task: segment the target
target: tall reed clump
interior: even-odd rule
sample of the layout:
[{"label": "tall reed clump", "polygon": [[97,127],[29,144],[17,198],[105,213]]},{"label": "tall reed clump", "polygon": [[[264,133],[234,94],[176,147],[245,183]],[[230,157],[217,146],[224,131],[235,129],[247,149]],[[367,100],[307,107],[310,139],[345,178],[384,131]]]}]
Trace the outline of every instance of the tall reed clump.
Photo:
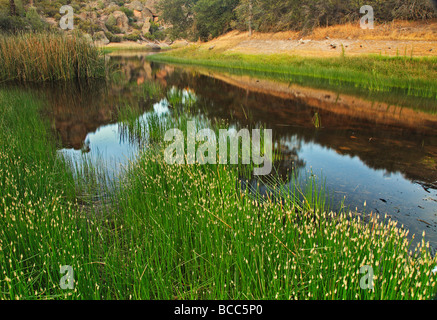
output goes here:
[{"label": "tall reed clump", "polygon": [[[268,194],[262,197],[240,189],[238,167],[219,165],[168,165],[163,156],[165,144],[157,142],[142,153],[128,169],[125,178],[120,181],[115,198],[117,210],[107,221],[105,241],[114,245],[106,254],[105,267],[111,274],[109,283],[115,298],[121,299],[429,299],[435,295],[437,275],[431,272],[437,261],[430,253],[424,240],[413,249],[407,232],[394,221],[373,215],[365,223],[359,215],[342,213],[325,213],[320,203],[320,192],[315,183],[310,183],[308,188],[301,190],[296,185],[278,191],[273,198]],[[159,132],[166,128],[178,128],[185,132],[187,118],[180,117],[176,119],[151,117],[145,120],[154,122],[148,128],[158,128]],[[374,268],[373,289],[366,288],[367,283],[360,269],[367,266]]]},{"label": "tall reed clump", "polygon": [[[412,249],[408,232],[391,220],[372,215],[364,222],[359,215],[343,213],[325,213],[321,190],[312,181],[304,191],[294,184],[263,195],[243,190],[239,183],[239,167],[227,165],[169,165],[164,159],[164,134],[167,129],[179,128],[184,132],[189,118],[179,114],[175,117],[152,114],[144,118],[150,143],[126,170],[125,174],[114,186],[105,204],[100,206],[100,216],[89,206],[87,215],[74,200],[77,196],[72,170],[56,152],[55,145],[38,113],[40,105],[32,96],[21,92],[0,90],[0,216],[0,299],[301,299],[431,299],[437,290],[436,274],[432,271],[437,262],[423,239]],[[76,172],[85,185],[90,179],[94,190],[106,182],[98,179],[99,169],[90,166]],[[74,290],[63,290],[60,286],[60,266],[71,266],[74,271]],[[373,289],[367,287],[371,282],[363,280],[362,267],[373,267]],[[272,176],[268,189],[274,191],[274,184],[283,185]],[[197,125],[215,128],[200,118]]]},{"label": "tall reed clump", "polygon": [[[98,265],[88,263],[97,260],[93,255],[97,233],[82,212],[78,210],[76,202],[75,182],[71,171],[63,159],[57,155],[54,140],[48,132],[49,125],[42,120],[39,113],[42,104],[32,95],[14,90],[0,90],[0,277],[0,299],[61,299],[69,298],[80,299],[84,297],[99,297],[99,291],[95,289],[99,276]],[[62,290],[60,283],[61,277],[60,266],[68,265],[73,268],[75,281],[73,290]]]},{"label": "tall reed clump", "polygon": [[2,67],[0,70],[0,80],[31,81],[49,81],[94,78],[98,78],[105,77],[105,62],[103,54],[95,46],[79,35],[66,35],[59,33],[21,33],[13,35],[0,35],[0,63]]}]

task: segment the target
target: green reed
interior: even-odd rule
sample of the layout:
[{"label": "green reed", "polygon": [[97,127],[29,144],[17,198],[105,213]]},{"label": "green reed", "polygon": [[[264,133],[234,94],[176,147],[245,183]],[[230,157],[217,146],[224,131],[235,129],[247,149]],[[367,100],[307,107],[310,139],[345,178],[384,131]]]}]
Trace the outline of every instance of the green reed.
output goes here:
[{"label": "green reed", "polygon": [[[436,291],[436,275],[431,271],[437,263],[424,240],[412,249],[407,231],[392,220],[374,215],[362,216],[356,213],[328,213],[325,203],[324,188],[311,176],[304,188],[292,180],[288,188],[274,173],[259,183],[268,186],[266,194],[240,187],[240,167],[231,165],[169,165],[164,160],[163,133],[169,128],[179,128],[184,131],[190,116],[159,116],[153,112],[143,119],[151,141],[109,189],[98,165],[87,163],[80,168],[71,168],[56,152],[55,141],[48,133],[48,124],[41,120],[38,110],[42,107],[33,96],[17,92],[0,91],[0,196],[0,299],[325,299],[431,299]],[[60,265],[71,265],[75,272],[75,290],[60,290]],[[362,266],[374,267],[374,290],[360,288]],[[198,119],[197,125],[219,129],[212,124]],[[104,190],[105,198],[96,194],[94,190]]]},{"label": "green reed", "polygon": [[[423,240],[411,253],[407,230],[399,227],[396,222],[376,216],[366,217],[351,213],[326,213],[324,192],[312,177],[304,189],[293,182],[290,188],[278,187],[280,181],[273,175],[270,179],[268,192],[262,195],[248,189],[242,190],[237,182],[241,176],[237,166],[223,165],[168,165],[163,158],[164,144],[155,143],[153,147],[146,150],[129,167],[119,187],[116,214],[110,219],[117,229],[110,242],[117,243],[119,250],[112,250],[106,264],[113,270],[127,269],[130,273],[118,272],[113,278],[116,298],[149,299],[429,299],[436,291],[436,277],[431,271],[437,261],[429,254],[427,244]],[[364,266],[373,266],[375,274],[373,290],[360,288],[361,277],[360,269]],[[187,119],[178,118],[170,121],[166,118],[166,127],[176,127],[184,131]]]},{"label": "green reed", "polygon": [[[49,125],[39,116],[42,105],[33,95],[20,92],[16,90],[0,90],[0,97],[0,226],[0,299],[29,299],[82,298],[94,289],[97,272],[96,268],[88,263],[94,260],[91,248],[96,248],[93,242],[96,238],[95,231],[81,210],[78,211],[77,196],[73,174],[68,165],[56,152],[56,141],[49,133]],[[60,265],[71,265],[80,279],[76,284],[76,289],[69,291],[61,290],[59,285],[61,276]]]},{"label": "green reed", "polygon": [[0,35],[0,63],[2,67],[0,71],[0,80],[31,81],[48,81],[78,79],[97,78],[105,77],[105,62],[103,54],[92,44],[83,37],[77,34],[67,35],[56,33],[29,33],[31,32],[12,35]]}]

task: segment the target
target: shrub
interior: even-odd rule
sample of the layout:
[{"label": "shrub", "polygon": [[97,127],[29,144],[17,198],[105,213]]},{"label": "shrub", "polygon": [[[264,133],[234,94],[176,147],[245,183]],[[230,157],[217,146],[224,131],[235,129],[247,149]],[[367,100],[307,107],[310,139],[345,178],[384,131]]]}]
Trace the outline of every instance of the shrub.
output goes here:
[{"label": "shrub", "polygon": [[115,26],[116,26],[117,22],[115,17],[111,14],[107,19],[105,23],[105,24],[107,28],[111,28]]},{"label": "shrub", "polygon": [[110,32],[113,33],[122,33],[121,29],[117,26],[117,19],[111,14],[108,18],[105,23],[105,25]]},{"label": "shrub", "polygon": [[0,30],[4,32],[15,32],[21,30],[30,30],[31,27],[27,19],[22,18],[17,16],[15,17],[11,17],[5,14],[0,13]]},{"label": "shrub", "polygon": [[133,11],[128,8],[127,8],[123,6],[121,8],[120,6],[120,11],[124,12],[128,18],[132,18],[134,15]]},{"label": "shrub", "polygon": [[26,17],[28,20],[33,30],[37,31],[41,31],[45,29],[47,29],[47,25],[41,18],[37,12],[35,7],[30,7],[26,13]]},{"label": "shrub", "polygon": [[125,39],[123,40],[132,41],[137,41],[141,39],[140,33],[138,32],[133,32],[133,33],[125,35],[123,38]]},{"label": "shrub", "polygon": [[114,42],[116,43],[121,42],[122,39],[123,38],[110,32],[105,32],[105,34],[107,38],[110,42]]}]

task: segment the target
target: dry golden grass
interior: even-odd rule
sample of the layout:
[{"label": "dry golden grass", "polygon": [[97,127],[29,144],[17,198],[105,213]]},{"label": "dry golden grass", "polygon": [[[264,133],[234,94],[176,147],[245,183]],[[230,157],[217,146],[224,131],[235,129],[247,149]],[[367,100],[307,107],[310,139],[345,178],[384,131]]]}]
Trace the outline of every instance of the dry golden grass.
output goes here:
[{"label": "dry golden grass", "polygon": [[404,21],[395,21],[395,22],[376,25],[374,29],[370,30],[365,30],[361,29],[358,23],[354,24],[347,24],[315,29],[310,35],[309,37],[316,40],[323,39],[327,37],[334,38],[370,40],[405,40],[414,41],[418,40],[423,41],[437,41],[437,22],[435,21],[427,23],[415,21],[414,22]]},{"label": "dry golden grass", "polygon": [[232,31],[209,42],[201,44],[202,48],[221,53],[228,51],[238,52],[248,54],[272,54],[281,53],[304,56],[328,57],[342,55],[342,46],[348,55],[379,54],[391,56],[401,55],[416,56],[437,56],[437,21],[421,22],[396,21],[391,23],[377,24],[373,30],[364,30],[360,28],[359,23],[352,23],[327,27],[320,27],[307,34],[296,31],[288,31],[273,33],[261,33],[255,32],[250,38],[248,32]]},{"label": "dry golden grass", "polygon": [[[340,39],[380,40],[384,40],[437,41],[437,20],[426,22],[395,21],[390,23],[376,24],[374,29],[361,29],[359,23],[350,23],[326,27],[322,27],[316,28],[312,31],[306,34],[299,31],[288,31],[272,33],[254,33],[251,38],[257,40],[297,40],[301,39],[324,40],[326,37]],[[240,40],[249,39],[248,32],[243,32],[233,31],[217,38],[216,40]]]}]

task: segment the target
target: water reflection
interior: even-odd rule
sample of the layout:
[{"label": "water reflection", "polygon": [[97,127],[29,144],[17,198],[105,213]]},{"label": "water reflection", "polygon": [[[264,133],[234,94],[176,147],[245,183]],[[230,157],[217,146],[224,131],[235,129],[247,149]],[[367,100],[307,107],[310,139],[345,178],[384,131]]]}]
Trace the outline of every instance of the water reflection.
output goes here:
[{"label": "water reflection", "polygon": [[[105,159],[114,173],[143,147],[138,139],[126,139],[126,128],[118,122],[124,107],[129,106],[139,119],[151,112],[160,113],[171,113],[173,105],[168,93],[175,88],[196,94],[196,102],[190,113],[214,122],[226,120],[234,129],[249,128],[262,125],[273,130],[275,144],[284,156],[277,168],[285,176],[294,170],[306,175],[310,172],[323,177],[334,204],[338,204],[342,201],[352,209],[369,212],[388,213],[415,233],[419,234],[426,229],[429,241],[437,248],[437,116],[412,109],[347,94],[280,83],[271,80],[240,75],[213,72],[199,68],[184,68],[148,62],[143,55],[127,57],[110,57],[121,69],[111,84],[66,85],[47,88],[43,90],[49,101],[46,111],[54,129],[60,136],[62,142],[61,153],[77,157],[84,153]],[[152,99],[146,89],[151,81],[164,89],[159,99]]]}]

